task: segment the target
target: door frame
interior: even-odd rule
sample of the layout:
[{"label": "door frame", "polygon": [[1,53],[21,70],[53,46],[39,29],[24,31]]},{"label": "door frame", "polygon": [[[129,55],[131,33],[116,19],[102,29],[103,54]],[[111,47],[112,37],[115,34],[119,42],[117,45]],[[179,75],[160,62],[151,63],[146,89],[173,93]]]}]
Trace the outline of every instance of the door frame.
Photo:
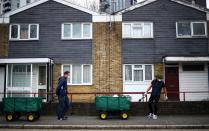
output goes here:
[{"label": "door frame", "polygon": [[[179,75],[179,71],[180,67],[179,66],[181,65],[177,64],[173,64],[169,65],[170,64],[166,65],[165,63],[164,68],[164,74],[165,78],[164,79],[166,85],[166,68],[172,67],[170,68],[174,67],[178,68],[178,91],[180,91],[180,86]],[[176,100],[180,101],[180,94],[178,94],[178,99]],[[166,87],[167,89],[168,91],[168,87]]]},{"label": "door frame", "polygon": [[[7,77],[6,77],[6,65],[0,65],[0,68],[4,68],[4,86],[3,86],[4,89],[3,89],[3,97],[2,98],[5,98],[6,97],[6,83],[7,83],[6,79]],[[2,92],[1,92],[2,93]],[[1,94],[2,95],[2,94]]]}]

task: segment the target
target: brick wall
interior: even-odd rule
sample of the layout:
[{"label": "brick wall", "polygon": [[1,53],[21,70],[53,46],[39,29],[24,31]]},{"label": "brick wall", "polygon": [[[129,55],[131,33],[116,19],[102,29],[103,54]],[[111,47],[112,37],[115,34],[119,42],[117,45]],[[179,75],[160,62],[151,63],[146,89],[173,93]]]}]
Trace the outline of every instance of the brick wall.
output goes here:
[{"label": "brick wall", "polygon": [[113,23],[93,23],[93,32],[94,30],[93,39],[93,58],[94,75],[94,85],[96,89],[96,91],[101,92],[113,92],[122,91],[122,61],[121,50],[122,30],[122,23],[116,22]]},{"label": "brick wall", "polygon": [[[162,63],[156,63],[158,64],[154,64],[154,76],[159,75],[163,77],[163,80],[165,78],[164,73],[164,67]],[[161,93],[160,101],[164,101],[165,99],[164,93],[163,95],[164,90],[161,90],[162,94]]]},{"label": "brick wall", "polygon": [[[209,114],[209,102],[207,101],[202,101],[198,102],[160,102],[158,106],[159,110],[159,115],[193,115],[198,114],[196,115],[205,114]],[[68,113],[72,113],[75,115],[88,116],[86,115],[94,116],[98,115],[98,112],[96,110],[95,104],[93,103],[72,103],[71,106],[70,111],[69,109]],[[129,112],[131,116],[136,116],[141,115],[145,116],[148,112],[148,103],[140,102],[142,103],[132,103],[131,109]],[[43,109],[42,114],[45,115],[56,115],[56,113],[57,103],[47,103],[43,104]],[[0,102],[0,107],[2,106]],[[0,108],[0,112],[1,110],[3,108]]]},{"label": "brick wall", "polygon": [[9,26],[5,24],[1,24],[3,25],[0,25],[0,58],[3,58],[8,56],[8,41],[9,37],[8,39],[9,30]]},{"label": "brick wall", "polygon": [[[72,93],[79,92],[94,92],[95,90],[93,85],[91,86],[76,86],[72,85],[74,86],[68,86],[68,91]],[[55,64],[54,66],[53,77],[54,75],[53,82],[54,92],[56,91],[57,85],[58,80],[61,75],[61,64]],[[94,102],[94,95],[73,95],[72,98],[73,98],[73,102]],[[57,97],[56,96],[54,100],[57,101]],[[71,98],[70,94],[69,97],[70,98]]]},{"label": "brick wall", "polygon": [[[121,92],[122,90],[122,61],[121,50],[122,28],[122,23],[112,23],[111,26],[107,23],[93,23],[93,44],[92,48],[93,60],[93,85],[89,86],[69,86],[69,92]],[[73,95],[73,102],[94,102],[95,96],[93,95]],[[54,67],[54,81],[53,79],[54,90],[55,92],[57,85],[57,81],[58,79],[61,75],[61,64],[55,64]]]},{"label": "brick wall", "polygon": [[154,64],[154,75],[157,76],[155,75],[160,75],[164,77],[164,71],[163,73],[164,68],[163,70],[164,67],[162,63],[157,63],[159,64]]}]

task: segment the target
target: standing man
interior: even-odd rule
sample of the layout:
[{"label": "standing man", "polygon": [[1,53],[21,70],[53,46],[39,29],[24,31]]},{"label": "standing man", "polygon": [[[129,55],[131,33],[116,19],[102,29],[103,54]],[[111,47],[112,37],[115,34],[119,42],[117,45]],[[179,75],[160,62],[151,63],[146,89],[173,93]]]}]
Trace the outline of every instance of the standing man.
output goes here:
[{"label": "standing man", "polygon": [[156,77],[155,75],[155,80],[152,81],[151,84],[147,90],[144,95],[146,96],[147,94],[150,90],[151,88],[152,90],[151,95],[149,99],[148,106],[149,104],[149,113],[148,118],[157,119],[157,105],[160,98],[162,87],[164,90],[166,100],[167,98],[168,100],[167,93],[164,82],[162,80],[162,76],[157,75]]},{"label": "standing man", "polygon": [[58,81],[58,85],[57,88],[56,93],[58,97],[59,102],[58,106],[58,110],[57,114],[58,116],[58,120],[65,120],[68,118],[64,116],[66,115],[65,114],[69,108],[68,90],[67,89],[67,79],[69,76],[69,71],[65,71],[67,72],[64,72],[64,76],[60,77]]}]

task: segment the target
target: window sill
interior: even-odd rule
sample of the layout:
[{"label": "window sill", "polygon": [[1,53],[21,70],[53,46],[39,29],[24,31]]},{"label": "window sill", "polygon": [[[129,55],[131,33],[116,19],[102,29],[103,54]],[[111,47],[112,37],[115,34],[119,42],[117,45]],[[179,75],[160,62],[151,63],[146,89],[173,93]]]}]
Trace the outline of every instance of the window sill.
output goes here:
[{"label": "window sill", "polygon": [[39,41],[39,39],[11,39],[8,41]]},{"label": "window sill", "polygon": [[129,81],[123,83],[125,84],[145,84],[149,83],[150,84],[152,80],[147,80],[145,81],[137,81],[139,82],[133,81]]},{"label": "window sill", "polygon": [[145,40],[153,40],[155,38],[153,37],[151,38],[121,38],[124,39],[132,39]]},{"label": "window sill", "polygon": [[76,38],[72,39],[68,38],[70,39],[66,38],[62,38],[61,40],[64,41],[70,41],[83,40],[92,40],[92,38]]},{"label": "window sill", "polygon": [[66,85],[71,86],[92,86],[94,84],[69,84],[69,83]]},{"label": "window sill", "polygon": [[178,36],[175,38],[180,39],[205,39],[209,37],[207,36],[198,36],[186,37],[178,37]]}]

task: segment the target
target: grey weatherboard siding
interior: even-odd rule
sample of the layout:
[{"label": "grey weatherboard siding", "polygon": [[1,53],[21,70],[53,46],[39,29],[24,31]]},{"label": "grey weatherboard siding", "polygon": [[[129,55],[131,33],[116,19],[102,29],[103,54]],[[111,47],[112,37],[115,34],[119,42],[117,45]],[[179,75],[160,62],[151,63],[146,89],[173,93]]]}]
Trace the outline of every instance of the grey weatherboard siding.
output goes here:
[{"label": "grey weatherboard siding", "polygon": [[123,39],[122,45],[123,59],[123,64],[140,63],[157,63],[162,62],[162,57],[167,56],[208,56],[208,38],[196,38],[180,39],[176,38],[176,22],[181,20],[202,21],[206,21],[206,13],[197,10],[186,6],[175,3],[169,0],[159,0],[150,4],[136,9],[128,12],[123,13],[123,22],[140,21],[149,21],[153,22],[154,38],[152,39]]},{"label": "grey weatherboard siding", "polygon": [[61,24],[67,22],[92,22],[92,15],[59,3],[53,1],[49,1],[14,15],[10,18],[11,23],[38,23],[40,27],[39,28],[39,40],[35,41],[9,41],[9,58],[36,58],[45,57],[54,59],[55,63],[84,64],[92,64],[92,40],[61,40]]}]

